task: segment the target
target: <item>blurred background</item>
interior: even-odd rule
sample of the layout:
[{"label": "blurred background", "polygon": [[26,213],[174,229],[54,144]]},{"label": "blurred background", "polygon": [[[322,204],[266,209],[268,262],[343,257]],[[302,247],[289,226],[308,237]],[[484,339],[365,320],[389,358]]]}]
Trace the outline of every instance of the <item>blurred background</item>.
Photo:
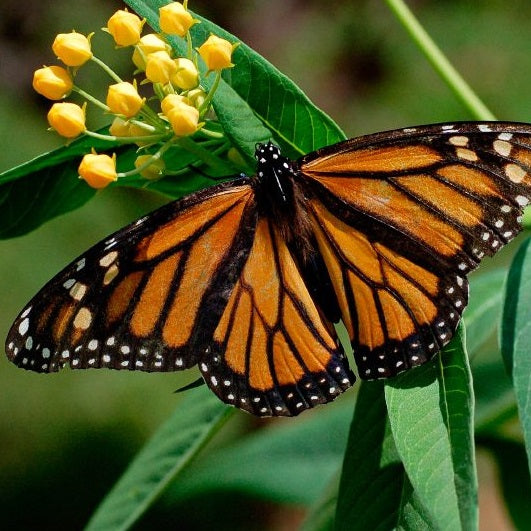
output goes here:
[{"label": "blurred background", "polygon": [[[65,371],[45,377],[16,369],[1,354],[0,358],[0,529],[79,529],[146,439],[171,412],[180,398],[172,391],[194,379],[195,375],[88,372]],[[433,122],[472,119],[426,62],[381,0],[247,0],[238,2],[223,0],[191,0],[190,8],[217,23],[251,46],[296,82],[312,100],[336,120],[349,137],[387,129]],[[32,72],[39,66],[55,62],[50,46],[56,33],[74,30],[84,33],[97,31],[93,42],[97,54],[111,57],[110,37],[98,31],[121,3],[116,1],[88,0],[69,1],[3,0],[0,4],[0,164],[0,172],[63,144],[59,138],[45,129],[48,103],[31,90]],[[526,0],[490,0],[476,3],[469,0],[417,0],[408,2],[427,30],[496,116],[503,120],[531,121],[529,89],[531,66],[529,26],[531,3]],[[5,337],[9,326],[22,306],[55,272],[101,238],[161,203],[161,199],[138,190],[115,189],[102,193],[80,210],[56,219],[28,235],[0,242],[0,339]],[[242,489],[212,497],[198,496],[177,507],[160,502],[137,528],[181,529],[294,529],[305,515],[301,503],[281,504],[254,496]],[[479,453],[483,530],[513,528],[499,499],[496,470],[486,454]],[[239,412],[233,416],[217,444],[270,425]],[[83,79],[84,87],[97,93],[103,82],[96,69]],[[129,71],[129,50],[112,54],[117,71]],[[330,408],[340,409],[353,400],[348,393]],[[304,417],[289,422],[306,422]]]}]

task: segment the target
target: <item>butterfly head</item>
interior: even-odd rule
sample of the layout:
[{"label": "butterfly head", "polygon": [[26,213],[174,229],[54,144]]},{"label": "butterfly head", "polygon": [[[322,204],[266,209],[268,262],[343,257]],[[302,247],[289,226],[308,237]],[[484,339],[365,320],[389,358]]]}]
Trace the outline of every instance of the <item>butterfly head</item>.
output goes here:
[{"label": "butterfly head", "polygon": [[270,141],[266,143],[257,143],[255,147],[255,157],[258,162],[263,164],[268,161],[272,162],[279,159],[281,156],[281,149]]},{"label": "butterfly head", "polygon": [[292,164],[290,160],[282,155],[279,147],[270,141],[264,144],[260,143],[256,144],[255,155],[257,162],[257,174],[260,181],[267,180],[269,176],[274,176],[274,180],[280,185],[282,180],[290,173],[292,172]]}]

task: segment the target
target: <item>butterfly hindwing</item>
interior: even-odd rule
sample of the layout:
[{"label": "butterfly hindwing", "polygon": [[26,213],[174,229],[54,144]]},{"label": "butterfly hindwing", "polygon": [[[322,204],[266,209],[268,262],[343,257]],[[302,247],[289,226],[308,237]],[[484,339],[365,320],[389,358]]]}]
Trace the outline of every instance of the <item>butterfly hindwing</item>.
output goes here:
[{"label": "butterfly hindwing", "polygon": [[290,251],[271,220],[260,218],[251,251],[215,332],[212,350],[199,365],[206,382],[222,400],[258,415],[296,415],[306,409],[332,400],[353,383],[354,379],[332,325],[320,313],[311,297]]},{"label": "butterfly hindwing", "polygon": [[299,160],[300,178],[311,191],[309,203],[315,234],[332,279],[342,312],[342,318],[349,331],[361,377],[370,379],[390,376],[429,359],[450,340],[467,302],[468,292],[467,273],[474,269],[484,255],[492,255],[519,232],[522,210],[531,197],[531,128],[524,124],[484,123],[427,126],[360,137],[317,152]]},{"label": "butterfly hindwing", "polygon": [[116,233],[91,249],[67,267],[46,285],[25,308],[15,322],[6,341],[7,355],[19,366],[41,372],[55,371],[68,362],[72,368],[106,367],[117,369],[164,371],[184,369],[196,364],[201,353],[207,346],[249,250],[256,222],[254,195],[247,179],[241,179],[210,188],[165,206]]}]

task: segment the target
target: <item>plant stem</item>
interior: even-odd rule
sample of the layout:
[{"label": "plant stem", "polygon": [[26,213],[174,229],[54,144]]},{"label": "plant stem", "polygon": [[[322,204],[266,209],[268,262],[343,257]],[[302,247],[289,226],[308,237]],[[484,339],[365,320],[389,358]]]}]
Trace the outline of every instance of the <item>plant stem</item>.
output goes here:
[{"label": "plant stem", "polygon": [[110,110],[108,106],[99,100],[75,85],[74,85],[72,89],[72,91],[76,92],[79,94],[88,101],[92,103],[106,112],[109,112]]},{"label": "plant stem", "polygon": [[122,82],[123,80],[105,63],[93,55],[90,59],[99,66],[114,80],[118,83]]},{"label": "plant stem", "polygon": [[458,72],[452,65],[412,13],[403,0],[384,0],[415,43],[420,49],[437,72],[475,118],[481,120],[497,120],[491,112],[479,98]]},{"label": "plant stem", "polygon": [[87,130],[84,133],[88,136],[102,140],[112,142],[121,142],[125,143],[144,142],[149,143],[153,142],[157,142],[161,140],[166,136],[165,134],[151,135],[131,137],[120,137],[111,135],[107,135]]},{"label": "plant stem", "polygon": [[216,91],[218,86],[221,79],[221,70],[216,71],[216,76],[214,81],[204,101],[199,109],[200,117],[202,117],[209,107]]},{"label": "plant stem", "polygon": [[172,138],[162,145],[160,149],[154,154],[143,164],[137,168],[126,172],[122,172],[118,174],[119,179],[120,178],[132,176],[138,174],[142,171],[148,167],[155,161],[161,158],[164,153],[176,142],[177,138]]}]

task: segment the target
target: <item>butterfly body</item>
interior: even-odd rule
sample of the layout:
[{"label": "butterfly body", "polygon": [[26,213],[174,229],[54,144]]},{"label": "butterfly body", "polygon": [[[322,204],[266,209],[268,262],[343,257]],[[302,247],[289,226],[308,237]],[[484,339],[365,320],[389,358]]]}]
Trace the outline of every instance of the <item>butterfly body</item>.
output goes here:
[{"label": "butterfly body", "polygon": [[95,245],[50,281],[19,314],[6,340],[6,354],[18,366],[40,372],[56,371],[67,362],[73,368],[107,368],[152,371],[180,370],[197,365],[206,383],[225,402],[258,415],[295,415],[318,404],[331,401],[355,382],[332,323],[342,320],[349,335],[360,377],[370,379],[389,377],[428,361],[450,341],[468,300],[467,275],[485,255],[492,255],[519,232],[522,210],[531,197],[531,125],[514,123],[472,122],[410,128],[357,138],[327,147],[294,161],[284,158],[273,144],[257,145],[257,175],[230,180],[167,205]]}]

